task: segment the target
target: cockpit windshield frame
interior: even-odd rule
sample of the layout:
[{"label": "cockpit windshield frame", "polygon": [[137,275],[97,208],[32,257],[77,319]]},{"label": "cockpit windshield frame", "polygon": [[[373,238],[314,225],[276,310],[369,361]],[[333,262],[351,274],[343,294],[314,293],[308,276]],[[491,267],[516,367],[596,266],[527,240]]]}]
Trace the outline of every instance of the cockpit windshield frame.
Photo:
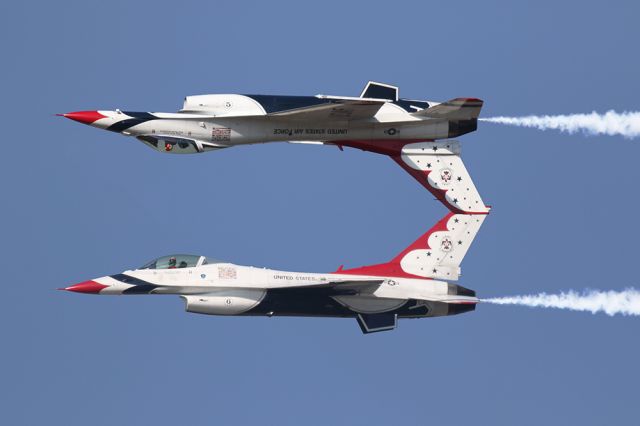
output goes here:
[{"label": "cockpit windshield frame", "polygon": [[207,258],[199,255],[179,254],[172,255],[164,256],[155,259],[147,263],[138,269],[152,269],[156,270],[171,269],[179,269],[197,267],[208,263]]}]

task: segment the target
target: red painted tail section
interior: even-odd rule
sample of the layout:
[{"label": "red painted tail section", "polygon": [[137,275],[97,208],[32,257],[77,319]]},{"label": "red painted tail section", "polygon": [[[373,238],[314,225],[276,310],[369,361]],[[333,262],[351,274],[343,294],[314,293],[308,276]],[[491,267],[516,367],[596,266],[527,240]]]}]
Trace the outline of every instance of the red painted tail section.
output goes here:
[{"label": "red painted tail section", "polygon": [[455,213],[451,211],[430,229],[397,255],[389,262],[380,264],[365,266],[349,269],[345,269],[341,266],[335,273],[344,274],[377,276],[407,278],[431,279],[405,272],[402,268],[400,262],[409,252],[420,249],[429,249],[428,239],[434,232],[447,230],[447,224],[449,220]]},{"label": "red painted tail section", "polygon": [[429,191],[452,212],[462,214],[476,213],[485,215],[488,211],[484,205],[459,155],[459,143],[455,141],[437,142],[423,139],[423,140],[347,140],[331,142],[341,148],[347,146],[388,156],[393,160],[425,188]]},{"label": "red painted tail section", "polygon": [[402,160],[401,155],[395,155],[390,157],[401,167],[425,188],[430,191],[433,195],[451,211],[455,213],[466,213],[455,206],[451,205],[446,198],[447,189],[435,188],[428,184],[428,177],[431,171],[425,171],[413,169]]},{"label": "red painted tail section", "polygon": [[462,213],[462,211],[448,203],[445,197],[446,190],[437,189],[431,186],[427,182],[427,178],[428,174],[420,170],[416,170],[408,166],[402,159],[402,151],[403,147],[410,143],[423,142],[433,142],[433,140],[404,140],[400,141],[378,140],[370,140],[366,141],[354,140],[348,140],[334,143],[342,149],[343,146],[346,146],[380,154],[385,155],[391,158],[425,188],[429,191],[451,211],[458,213]]},{"label": "red painted tail section", "polygon": [[425,188],[428,190],[451,211],[457,213],[462,213],[464,212],[452,205],[447,201],[445,196],[446,190],[435,188],[429,185],[427,181],[428,172],[414,169],[407,165],[402,159],[402,150],[407,144],[421,142],[432,142],[434,140],[422,139],[420,140],[403,140],[399,141],[379,140],[350,140],[335,142],[341,149],[346,146],[380,154],[388,156],[393,160]]}]

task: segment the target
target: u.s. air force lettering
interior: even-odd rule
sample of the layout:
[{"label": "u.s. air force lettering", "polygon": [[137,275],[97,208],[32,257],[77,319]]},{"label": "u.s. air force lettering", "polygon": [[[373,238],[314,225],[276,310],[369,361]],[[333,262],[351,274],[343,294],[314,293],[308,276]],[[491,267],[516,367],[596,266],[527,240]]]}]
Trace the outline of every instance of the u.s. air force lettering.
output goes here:
[{"label": "u.s. air force lettering", "polygon": [[273,135],[285,135],[289,136],[300,135],[345,135],[349,132],[347,128],[275,128],[273,131]]}]

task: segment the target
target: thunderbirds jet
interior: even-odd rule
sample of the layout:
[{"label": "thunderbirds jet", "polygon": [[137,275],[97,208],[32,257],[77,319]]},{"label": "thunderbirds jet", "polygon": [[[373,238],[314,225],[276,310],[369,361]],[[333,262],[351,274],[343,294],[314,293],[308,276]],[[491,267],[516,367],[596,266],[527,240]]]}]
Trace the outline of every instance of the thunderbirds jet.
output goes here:
[{"label": "thunderbirds jet", "polygon": [[279,142],[325,144],[356,148],[389,156],[454,212],[487,212],[479,200],[464,200],[465,195],[450,189],[455,182],[450,182],[454,175],[463,189],[472,184],[460,160],[446,165],[444,161],[430,161],[434,158],[442,160],[442,156],[436,154],[460,154],[459,144],[454,141],[435,141],[462,135],[477,130],[477,121],[483,102],[474,98],[457,98],[443,103],[399,98],[399,87],[369,81],[359,97],[348,97],[323,95],[309,96],[286,96],[219,94],[191,96],[185,98],[183,107],[178,113],[115,111],[102,110],[73,112],[60,115],[79,122],[136,138],[155,150],[174,154],[201,153],[241,145],[271,142]]},{"label": "thunderbirds jet", "polygon": [[450,212],[426,233],[388,262],[379,264],[348,269],[341,267],[330,273],[311,273],[289,272],[236,265],[202,256],[186,255],[170,255],[153,260],[140,268],[113,275],[97,278],[64,288],[71,292],[102,294],[174,294],[183,297],[188,312],[215,315],[355,317],[364,333],[395,329],[398,318],[414,318],[452,315],[474,310],[477,299],[474,291],[452,283],[460,277],[460,265],[489,210],[485,205],[466,171],[458,154],[458,144],[454,141],[439,141],[429,144],[430,150],[422,143],[415,143],[403,152],[403,160],[436,171],[433,175],[425,171],[431,185],[438,190],[446,204],[450,206]]},{"label": "thunderbirds jet", "polygon": [[154,149],[169,153],[198,153],[240,145],[279,141],[332,144],[341,148],[345,146],[388,155],[437,197],[450,211],[443,219],[389,262],[349,269],[341,267],[330,273],[298,273],[243,266],[194,255],[172,255],[159,258],[138,269],[94,279],[64,288],[71,292],[102,294],[174,294],[183,297],[188,312],[216,315],[355,317],[364,334],[396,328],[398,318],[414,318],[452,315],[474,310],[478,301],[474,291],[452,283],[459,278],[461,263],[489,210],[482,200],[460,157],[460,143],[449,138],[474,131],[482,104],[478,99],[459,98],[443,103],[399,99],[397,87],[369,82],[359,98],[318,95],[307,97],[251,95],[207,95],[186,97],[182,111],[175,113],[158,113],[115,111],[85,111],[62,114],[67,118],[137,138]]},{"label": "thunderbirds jet", "polygon": [[363,334],[395,329],[398,318],[416,318],[454,315],[474,310],[478,300],[474,291],[448,282],[457,279],[460,273],[460,264],[485,218],[486,214],[458,214],[450,212],[432,228],[389,262],[350,269],[339,268],[332,273],[310,273],[290,272],[237,265],[198,255],[172,255],[158,258],[139,268],[118,274],[93,279],[61,289],[73,292],[106,295],[149,294],[178,294],[185,302],[187,312],[215,315],[346,317],[356,318]]}]

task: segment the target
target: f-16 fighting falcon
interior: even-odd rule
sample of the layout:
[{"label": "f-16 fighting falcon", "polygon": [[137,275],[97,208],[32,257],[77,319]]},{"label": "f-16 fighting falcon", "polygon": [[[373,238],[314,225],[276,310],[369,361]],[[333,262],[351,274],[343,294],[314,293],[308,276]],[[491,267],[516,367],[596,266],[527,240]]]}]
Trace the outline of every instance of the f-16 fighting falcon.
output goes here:
[{"label": "f-16 fighting falcon", "polygon": [[477,119],[484,102],[474,98],[457,98],[443,103],[399,98],[399,87],[369,81],[359,97],[348,97],[323,95],[309,96],[285,96],[220,94],[189,96],[185,98],[183,107],[178,113],[115,111],[100,110],[72,112],[60,115],[85,124],[134,137],[157,151],[174,154],[201,153],[241,145],[272,142],[327,144],[343,147],[352,147],[389,156],[430,191],[452,211],[457,213],[468,212],[486,213],[488,209],[476,199],[468,200],[463,192],[475,192],[464,166],[456,155],[454,161],[444,161],[445,156],[461,152],[456,141],[435,141],[455,137],[477,130]]},{"label": "f-16 fighting falcon", "polygon": [[73,292],[106,295],[149,294],[177,294],[185,301],[187,312],[214,315],[346,317],[356,318],[363,334],[395,329],[398,318],[415,318],[454,315],[474,310],[478,300],[474,291],[448,282],[459,279],[460,264],[487,214],[459,214],[450,212],[426,233],[388,262],[350,269],[339,268],[333,273],[308,273],[290,272],[236,265],[202,256],[177,254],[158,258],[137,269],[93,279],[61,289]]}]

